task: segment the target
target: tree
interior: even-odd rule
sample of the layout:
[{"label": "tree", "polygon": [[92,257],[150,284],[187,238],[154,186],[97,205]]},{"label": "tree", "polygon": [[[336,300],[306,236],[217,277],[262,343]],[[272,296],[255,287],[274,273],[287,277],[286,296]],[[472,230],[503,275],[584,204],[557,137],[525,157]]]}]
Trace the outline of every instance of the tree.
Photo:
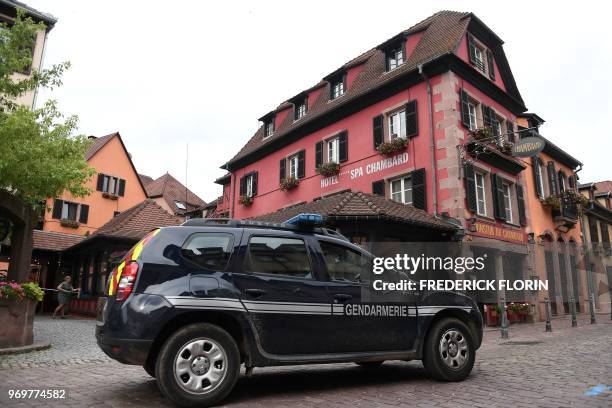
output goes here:
[{"label": "tree", "polygon": [[78,120],[76,116],[65,117],[59,112],[55,101],[49,101],[41,108],[30,110],[26,107],[17,105],[13,100],[26,92],[39,88],[53,88],[62,84],[61,77],[65,70],[69,68],[69,62],[53,65],[50,69],[38,71],[33,69],[29,77],[18,79],[14,72],[23,72],[29,68],[32,62],[31,46],[37,32],[44,29],[44,23],[35,23],[19,9],[13,25],[1,24],[0,39],[0,189],[7,191],[19,198],[27,205],[37,207],[48,198],[57,196],[68,190],[73,196],[83,196],[90,193],[84,184],[92,175],[94,170],[89,167],[85,159],[85,153],[89,143],[85,136],[73,134],[77,128]]}]

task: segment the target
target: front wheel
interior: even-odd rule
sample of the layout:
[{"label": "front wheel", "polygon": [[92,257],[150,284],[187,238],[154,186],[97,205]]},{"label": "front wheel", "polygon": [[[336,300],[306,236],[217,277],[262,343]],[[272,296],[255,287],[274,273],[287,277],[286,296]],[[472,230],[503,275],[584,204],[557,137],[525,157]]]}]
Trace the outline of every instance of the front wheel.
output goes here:
[{"label": "front wheel", "polygon": [[234,340],[226,331],[217,326],[204,323],[198,323],[181,328],[166,341],[159,353],[155,373],[162,394],[179,406],[192,407],[210,406],[220,401],[228,395],[234,387],[239,375],[240,365],[240,358],[238,349]]},{"label": "front wheel", "polygon": [[466,324],[460,320],[455,318],[444,318],[433,325],[428,334],[424,346],[424,350],[423,363],[426,370],[431,377],[444,381],[460,381],[466,378],[470,373],[473,367],[475,359],[475,351],[474,342],[470,331]]}]

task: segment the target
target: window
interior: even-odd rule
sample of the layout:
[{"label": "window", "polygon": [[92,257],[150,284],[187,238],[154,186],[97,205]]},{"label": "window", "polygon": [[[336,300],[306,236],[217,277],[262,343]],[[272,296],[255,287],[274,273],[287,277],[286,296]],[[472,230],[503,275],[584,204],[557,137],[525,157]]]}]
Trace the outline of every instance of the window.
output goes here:
[{"label": "window", "polygon": [[498,144],[501,144],[503,140],[502,131],[502,124],[501,126],[502,119],[501,119],[497,117],[493,117],[492,120],[492,127],[493,135],[496,137]]},{"label": "window", "polygon": [[535,167],[534,167],[536,182],[537,183],[536,190],[539,197],[540,198],[544,198],[544,188],[543,171],[541,163],[539,159],[538,158],[535,162]]},{"label": "window", "polygon": [[298,155],[294,155],[288,158],[289,166],[289,177],[291,178],[298,179]]},{"label": "window", "polygon": [[485,188],[485,176],[481,173],[475,173],[475,182],[477,205],[477,214],[485,216],[487,215],[486,207]]},{"label": "window", "polygon": [[404,177],[390,182],[390,189],[391,199],[398,202],[405,204],[412,204],[412,181],[410,177]]},{"label": "window", "polygon": [[117,194],[118,186],[119,185],[118,178],[113,176],[103,175],[103,183],[102,192],[108,193],[111,194]]},{"label": "window", "polygon": [[295,106],[295,120],[297,120],[305,116],[307,111],[307,102],[305,99],[303,102]]},{"label": "window", "polygon": [[319,241],[320,246],[323,254],[327,271],[331,279],[338,281],[361,282],[367,275],[367,259],[359,252],[350,248],[337,244],[325,241]]},{"label": "window", "polygon": [[483,54],[483,50],[479,47],[475,47],[474,49],[475,63],[476,67],[483,72],[485,72],[485,67]]},{"label": "window", "polygon": [[185,210],[186,208],[185,204],[184,203],[179,201],[175,201],[175,204],[178,209]]},{"label": "window", "polygon": [[239,193],[241,197],[253,197],[257,195],[257,187],[258,171],[253,171],[255,172],[251,172],[240,178],[239,185],[240,190]]},{"label": "window", "polygon": [[61,215],[61,219],[76,221],[77,219],[78,204],[64,201],[63,203]]},{"label": "window", "polygon": [[406,120],[405,110],[401,110],[401,111],[394,113],[389,116],[389,131],[390,139],[394,139],[398,137],[406,138]]},{"label": "window", "polygon": [[274,121],[273,119],[269,119],[269,120],[265,122],[264,127],[264,137],[268,137],[272,135],[274,132]]},{"label": "window", "polygon": [[246,177],[246,196],[251,197],[253,196],[253,175],[250,175]]},{"label": "window", "polygon": [[287,276],[291,277],[312,279],[310,263],[305,243],[301,239],[277,237],[265,236],[252,236],[249,241],[246,263],[246,269],[251,272]]},{"label": "window", "polygon": [[337,137],[327,141],[328,161],[330,163],[339,163],[339,138]]},{"label": "window", "polygon": [[474,130],[476,130],[478,125],[477,124],[476,107],[471,101],[468,105],[469,125],[469,129],[473,131]]},{"label": "window", "polygon": [[388,70],[392,70],[396,68],[404,63],[404,52],[402,48],[392,50],[388,52]]},{"label": "window", "polygon": [[341,96],[345,93],[345,88],[344,77],[341,77],[341,78],[333,82],[332,81],[331,90],[331,99],[335,99]]},{"label": "window", "polygon": [[503,189],[504,205],[506,220],[506,222],[511,223],[513,222],[512,205],[512,200],[511,185],[508,183],[503,183],[502,186]]},{"label": "window", "polygon": [[233,238],[232,234],[220,233],[199,233],[191,236],[181,250],[182,256],[188,260],[203,268],[213,270],[224,270],[232,252],[233,242]]}]

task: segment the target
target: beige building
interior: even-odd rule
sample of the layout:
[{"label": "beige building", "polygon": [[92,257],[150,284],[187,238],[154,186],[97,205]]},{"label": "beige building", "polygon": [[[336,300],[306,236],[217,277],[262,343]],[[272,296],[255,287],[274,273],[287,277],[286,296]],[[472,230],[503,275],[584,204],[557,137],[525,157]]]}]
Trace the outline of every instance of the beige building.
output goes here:
[{"label": "beige building", "polygon": [[[32,49],[32,63],[28,70],[14,74],[12,78],[16,81],[28,78],[34,70],[40,70],[42,67],[47,36],[57,21],[55,17],[51,15],[37,10],[21,2],[12,0],[0,0],[0,22],[4,23],[10,26],[17,14],[17,9],[23,9],[27,16],[31,17],[35,22],[42,22],[46,25],[46,30],[39,30],[34,41]],[[16,99],[17,103],[34,109],[36,101],[36,90],[27,92]]]}]

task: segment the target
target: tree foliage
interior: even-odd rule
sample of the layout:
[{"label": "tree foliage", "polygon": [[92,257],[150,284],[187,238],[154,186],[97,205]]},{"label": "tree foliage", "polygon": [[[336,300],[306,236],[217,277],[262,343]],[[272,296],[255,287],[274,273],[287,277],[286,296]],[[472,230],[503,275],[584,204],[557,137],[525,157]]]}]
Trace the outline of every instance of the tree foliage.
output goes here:
[{"label": "tree foliage", "polygon": [[27,92],[40,88],[51,88],[62,85],[61,78],[69,63],[57,64],[46,70],[32,70],[29,76],[16,74],[27,70],[32,62],[31,48],[37,32],[44,29],[44,23],[34,23],[32,19],[24,16],[23,11],[19,11],[12,25],[1,24],[0,35],[0,188],[14,194],[30,205],[36,206],[47,198],[58,196],[66,190],[74,196],[83,196],[90,192],[83,184],[92,176],[94,170],[88,167],[84,156],[90,141],[85,137],[73,135],[77,128],[78,119],[75,115],[66,117],[58,111],[56,102],[52,100],[47,102],[40,108],[32,110],[16,104],[15,99]]}]

